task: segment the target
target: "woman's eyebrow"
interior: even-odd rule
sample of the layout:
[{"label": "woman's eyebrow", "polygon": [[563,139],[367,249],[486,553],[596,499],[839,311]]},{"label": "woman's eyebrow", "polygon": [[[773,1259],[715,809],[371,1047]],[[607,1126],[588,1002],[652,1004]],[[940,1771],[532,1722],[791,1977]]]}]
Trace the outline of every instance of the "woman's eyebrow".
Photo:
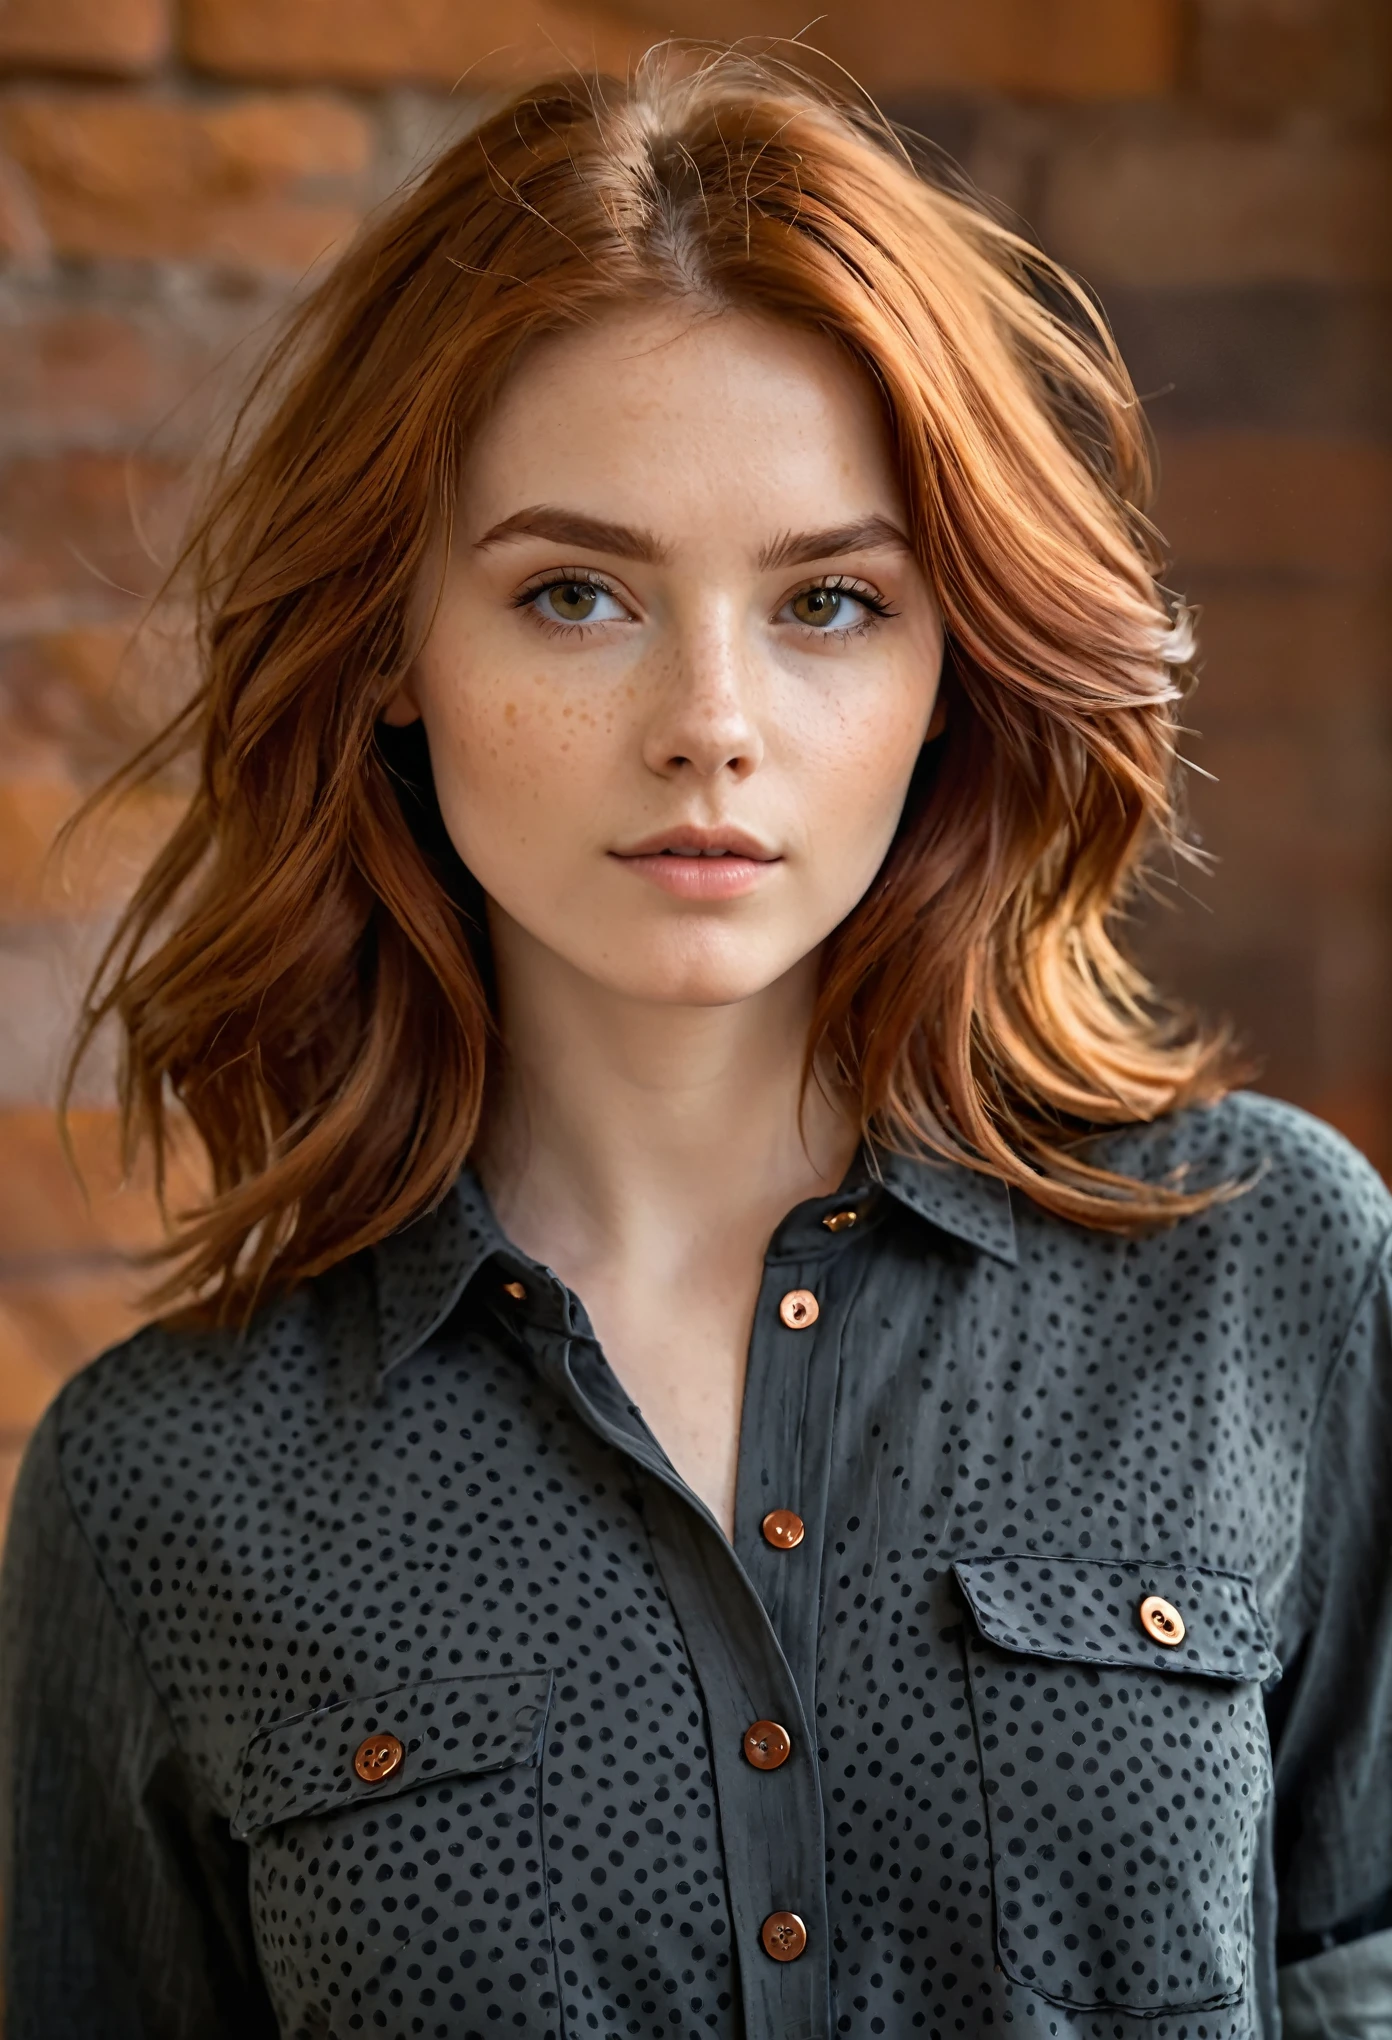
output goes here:
[{"label": "woman's eyebrow", "polygon": [[[650,564],[662,562],[668,550],[650,533],[555,506],[535,505],[518,511],[491,528],[475,544],[476,551],[517,538],[530,537]],[[840,526],[785,534],[761,550],[759,565],[764,570],[804,564],[855,551],[874,550],[912,551],[908,537],[891,520],[875,515]]]},{"label": "woman's eyebrow", "polygon": [[869,550],[888,550],[913,551],[908,537],[888,519],[875,515],[846,525],[784,535],[761,552],[760,566],[765,569],[805,564],[851,552]]},{"label": "woman's eyebrow", "polygon": [[491,528],[475,544],[476,551],[518,537],[531,537],[645,563],[659,563],[665,555],[665,549],[653,535],[555,506],[537,505],[520,510]]}]

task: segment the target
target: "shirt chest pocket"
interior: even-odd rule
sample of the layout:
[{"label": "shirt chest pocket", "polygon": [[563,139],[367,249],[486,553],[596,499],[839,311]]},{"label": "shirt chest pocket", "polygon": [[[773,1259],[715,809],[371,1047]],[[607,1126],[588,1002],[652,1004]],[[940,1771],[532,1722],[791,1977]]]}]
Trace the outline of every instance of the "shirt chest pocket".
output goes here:
[{"label": "shirt chest pocket", "polygon": [[428,1983],[444,2003],[467,2004],[490,1963],[508,1957],[520,2002],[544,2032],[554,2018],[554,1978],[540,1805],[540,1762],[554,1676],[542,1671],[431,1678],[328,1706],[261,1731],[246,1748],[233,1833],[249,1843],[251,1902],[262,1968],[286,2029],[336,2034],[349,2014],[360,2024],[365,2007],[390,2005],[405,1976]]},{"label": "shirt chest pocket", "polygon": [[964,1631],[969,1691],[981,1766],[994,1888],[998,1961],[1008,1976],[1054,2002],[1082,2009],[1150,2012],[1212,2009],[1239,2001],[1246,1989],[1252,1937],[1251,1900],[1258,1834],[1271,1780],[1261,1685],[1277,1672],[1249,1581],[1238,1576],[1182,1567],[1021,1557],[954,1565],[971,1616]]}]

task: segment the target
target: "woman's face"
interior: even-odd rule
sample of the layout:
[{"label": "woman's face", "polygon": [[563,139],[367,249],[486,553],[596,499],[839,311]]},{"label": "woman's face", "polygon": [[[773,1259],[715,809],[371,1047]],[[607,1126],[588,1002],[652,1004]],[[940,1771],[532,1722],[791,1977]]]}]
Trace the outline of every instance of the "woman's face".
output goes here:
[{"label": "woman's face", "polygon": [[940,617],[905,536],[908,521],[871,389],[829,341],[738,313],[702,318],[646,307],[541,344],[524,359],[476,440],[463,477],[457,527],[429,637],[390,720],[424,719],[442,815],[455,846],[488,895],[495,943],[539,947],[611,991],[648,1002],[714,1006],[752,997],[810,956],[863,895],[884,858],[934,712],[943,653]]}]

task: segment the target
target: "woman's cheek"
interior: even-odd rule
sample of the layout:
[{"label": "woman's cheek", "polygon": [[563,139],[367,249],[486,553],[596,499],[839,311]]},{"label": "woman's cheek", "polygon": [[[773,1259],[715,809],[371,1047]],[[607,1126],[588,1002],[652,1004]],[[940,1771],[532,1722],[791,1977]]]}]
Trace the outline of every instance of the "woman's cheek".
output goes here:
[{"label": "woman's cheek", "polygon": [[[924,740],[933,703],[920,688],[886,687],[866,690],[870,704],[838,713],[831,728],[821,731],[815,745],[819,781],[818,806],[825,821],[855,833],[876,836],[892,830],[894,814],[905,793]],[[810,742],[801,754],[806,762],[813,751]]]},{"label": "woman's cheek", "polygon": [[448,765],[468,798],[482,807],[499,808],[519,797],[542,798],[548,778],[548,752],[558,751],[558,741],[541,704],[522,682],[497,691],[480,689],[470,700],[457,706],[447,723]]}]

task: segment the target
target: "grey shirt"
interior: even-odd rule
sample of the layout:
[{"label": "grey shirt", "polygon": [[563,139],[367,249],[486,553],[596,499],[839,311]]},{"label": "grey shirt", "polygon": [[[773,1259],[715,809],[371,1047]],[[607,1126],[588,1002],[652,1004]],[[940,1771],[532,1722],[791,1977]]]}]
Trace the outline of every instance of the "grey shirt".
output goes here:
[{"label": "grey shirt", "polygon": [[1385,2035],[1392,2020],[1392,1403],[1385,1188],[1334,1134],[1286,1108],[1247,1095],[1106,1141],[1112,1162],[1151,1179],[1256,1180],[1233,1202],[1131,1241],[1067,1225],[973,1173],[881,1155],[863,1160],[839,1194],[793,1210],[770,1242],[749,1352],[733,1544],[681,1481],[606,1362],[576,1295],[509,1245],[467,1174],[433,1215],[264,1312],[242,1336],[146,1329],[73,1380],[35,1435],[16,1503],[3,1595],[9,2040],[340,2040],[340,2036],[713,2036],[762,2040],[1025,2034],[1069,2040],[1225,2040],[1292,2032]]}]

